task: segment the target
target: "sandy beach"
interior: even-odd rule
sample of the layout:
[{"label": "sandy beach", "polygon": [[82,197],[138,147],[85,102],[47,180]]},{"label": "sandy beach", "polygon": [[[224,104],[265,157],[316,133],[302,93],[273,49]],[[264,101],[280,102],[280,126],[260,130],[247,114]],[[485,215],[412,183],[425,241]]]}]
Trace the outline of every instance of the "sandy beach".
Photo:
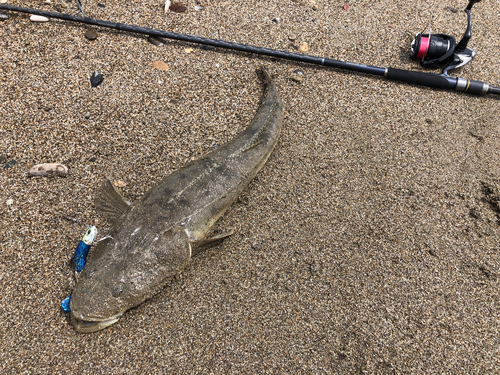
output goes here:
[{"label": "sandy beach", "polygon": [[[145,36],[57,20],[44,23],[31,22],[28,15],[0,10],[9,17],[0,23],[0,372],[4,374],[231,374],[496,374],[500,367],[500,127],[500,101],[495,96],[477,96],[410,85],[362,74],[170,40],[157,47]],[[283,102],[284,119],[281,137],[267,164],[215,226],[218,231],[234,230],[236,234],[191,260],[190,265],[153,298],[126,313],[115,325],[93,334],[77,334],[60,305],[75,285],[72,255],[87,227],[65,219],[65,215],[98,227],[100,239],[110,225],[94,208],[95,193],[107,175],[129,201],[137,200],[161,178],[233,138],[246,127],[260,104],[263,88],[255,71],[262,65],[271,72]],[[183,1],[186,12],[164,12],[162,1],[81,1],[87,17],[294,52],[307,42],[307,54],[375,66],[424,71],[410,56],[410,43],[417,32],[429,30],[461,37],[466,27],[465,0],[429,1],[350,0],[346,8],[341,0],[231,1],[227,0]],[[500,1],[482,1],[473,7],[473,36],[469,44],[478,54],[471,63],[451,74],[500,86]],[[76,3],[7,0],[12,5],[75,14]],[[28,170],[39,163],[62,163],[70,169],[66,177],[29,177]],[[93,88],[89,82],[94,71],[103,75],[103,83]],[[84,35],[90,28],[98,34],[94,41]]]}]

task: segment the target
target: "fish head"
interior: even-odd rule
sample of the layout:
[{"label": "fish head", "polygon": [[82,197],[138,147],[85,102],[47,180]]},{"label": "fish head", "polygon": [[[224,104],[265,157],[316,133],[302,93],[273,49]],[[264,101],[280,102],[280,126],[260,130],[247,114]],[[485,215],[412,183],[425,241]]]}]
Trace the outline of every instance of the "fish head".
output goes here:
[{"label": "fish head", "polygon": [[118,236],[102,245],[98,243],[94,254],[90,254],[85,268],[79,277],[71,298],[71,321],[76,330],[83,333],[94,332],[105,328],[117,322],[125,311],[138,305],[152,296],[157,292],[176,274],[180,272],[188,264],[191,254],[191,246],[187,235],[184,230],[170,229],[158,235],[147,235],[151,240],[130,238],[126,239],[122,236]]}]

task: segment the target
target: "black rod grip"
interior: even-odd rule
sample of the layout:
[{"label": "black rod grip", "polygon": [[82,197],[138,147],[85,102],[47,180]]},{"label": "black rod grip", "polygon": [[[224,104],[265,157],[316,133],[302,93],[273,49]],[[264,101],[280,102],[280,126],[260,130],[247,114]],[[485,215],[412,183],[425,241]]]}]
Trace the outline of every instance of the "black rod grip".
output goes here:
[{"label": "black rod grip", "polygon": [[432,73],[428,73],[398,69],[388,67],[385,77],[392,80],[397,80],[408,83],[413,84],[435,88],[442,89],[455,89],[457,82],[457,78],[453,77],[447,77],[440,75]]}]

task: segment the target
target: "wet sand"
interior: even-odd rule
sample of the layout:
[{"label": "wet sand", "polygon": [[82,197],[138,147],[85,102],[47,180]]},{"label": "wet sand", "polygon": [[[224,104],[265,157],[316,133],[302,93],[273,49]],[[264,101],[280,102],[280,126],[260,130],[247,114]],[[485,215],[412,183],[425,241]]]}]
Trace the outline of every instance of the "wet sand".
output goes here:
[{"label": "wet sand", "polygon": [[[239,373],[493,374],[500,368],[499,278],[500,274],[500,133],[498,125],[500,102],[493,97],[478,97],[391,82],[372,76],[173,41],[157,48],[143,36],[98,28],[95,42],[85,39],[86,26],[60,21],[32,24],[26,15],[5,12],[10,18],[0,24],[0,155],[4,155],[0,169],[0,370],[4,374]],[[199,256],[157,296],[128,312],[110,328],[91,334],[76,334],[59,305],[74,287],[72,254],[86,227],[63,219],[66,215],[97,226],[102,236],[110,225],[94,210],[95,191],[104,177],[109,175],[129,201],[138,199],[162,177],[232,138],[248,124],[259,104],[263,87],[254,71],[263,64],[272,72],[286,111],[280,141],[264,168],[215,227],[220,230],[235,229],[235,235]],[[347,12],[340,1],[207,1],[199,12],[194,1],[185,2],[187,13],[163,13],[161,1],[104,1],[82,3],[89,17],[295,52],[302,42],[309,43],[309,54],[376,66],[418,70],[420,66],[409,58],[409,45],[415,33],[426,29],[433,15],[432,30],[460,37],[465,29],[465,1],[351,1]],[[455,75],[500,85],[500,14],[497,2],[481,2],[473,8],[473,36],[470,45],[479,55]],[[33,165],[45,162],[60,162],[69,167],[68,177],[30,178],[27,172]],[[12,1],[8,4],[55,11],[55,5],[45,6],[36,1]],[[103,84],[93,89],[88,79],[96,71],[104,76]],[[168,63],[169,70],[153,69],[154,60]],[[297,69],[304,71],[303,82],[292,80]]]}]

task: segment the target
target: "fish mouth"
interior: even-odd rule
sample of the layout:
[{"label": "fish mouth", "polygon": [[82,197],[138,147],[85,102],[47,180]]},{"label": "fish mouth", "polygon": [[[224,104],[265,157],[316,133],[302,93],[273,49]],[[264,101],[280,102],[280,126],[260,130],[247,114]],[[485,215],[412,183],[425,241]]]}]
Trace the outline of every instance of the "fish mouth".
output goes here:
[{"label": "fish mouth", "polygon": [[71,322],[77,332],[82,333],[90,333],[98,331],[103,329],[117,322],[123,313],[120,313],[116,315],[104,320],[84,320],[76,318],[72,313],[71,316]]}]

